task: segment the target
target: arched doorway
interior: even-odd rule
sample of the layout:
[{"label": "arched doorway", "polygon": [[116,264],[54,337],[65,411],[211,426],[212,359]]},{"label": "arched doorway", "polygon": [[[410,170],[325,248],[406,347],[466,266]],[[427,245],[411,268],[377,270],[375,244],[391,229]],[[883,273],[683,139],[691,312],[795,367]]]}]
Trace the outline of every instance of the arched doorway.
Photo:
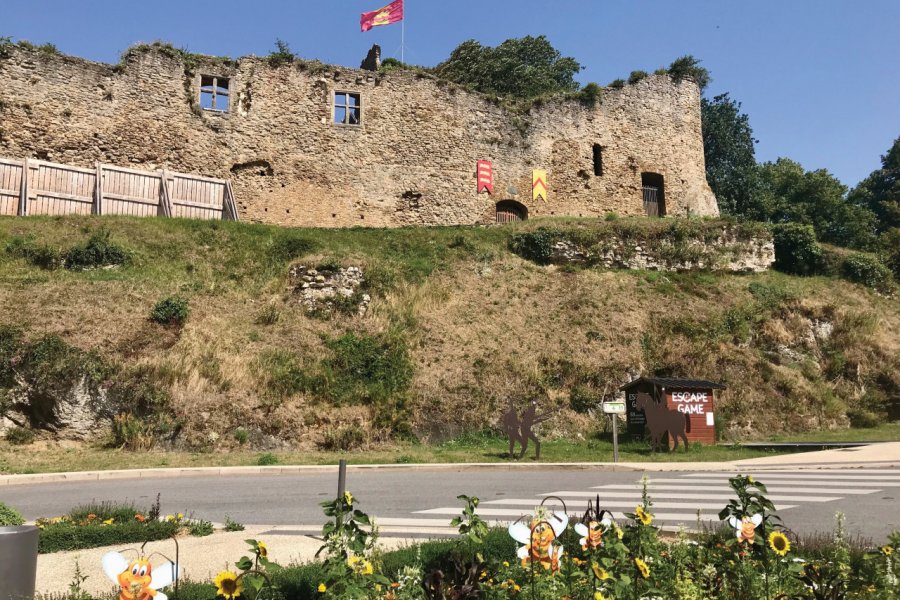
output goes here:
[{"label": "arched doorway", "polygon": [[527,220],[528,216],[528,210],[526,206],[514,200],[502,200],[496,204],[496,223],[506,223]]},{"label": "arched doorway", "polygon": [[641,177],[644,209],[647,216],[656,217],[663,217],[666,215],[664,179],[661,174],[649,172],[642,172]]}]

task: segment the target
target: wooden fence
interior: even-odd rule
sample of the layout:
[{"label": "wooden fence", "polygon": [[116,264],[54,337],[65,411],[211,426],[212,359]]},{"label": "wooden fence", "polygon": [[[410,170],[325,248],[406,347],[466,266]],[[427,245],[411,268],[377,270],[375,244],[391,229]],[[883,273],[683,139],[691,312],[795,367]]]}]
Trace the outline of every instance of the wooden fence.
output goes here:
[{"label": "wooden fence", "polygon": [[165,171],[144,171],[98,163],[94,169],[70,166],[37,160],[18,161],[0,158],[0,215],[57,215],[80,214],[183,217],[187,218],[239,220],[231,181]]}]

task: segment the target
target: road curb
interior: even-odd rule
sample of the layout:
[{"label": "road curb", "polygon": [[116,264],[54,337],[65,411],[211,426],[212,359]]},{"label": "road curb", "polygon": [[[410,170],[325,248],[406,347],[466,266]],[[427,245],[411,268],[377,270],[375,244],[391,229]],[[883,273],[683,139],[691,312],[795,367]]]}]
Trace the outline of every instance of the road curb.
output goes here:
[{"label": "road curb", "polygon": [[[431,463],[409,464],[367,464],[347,465],[350,472],[385,471],[476,471],[481,470],[510,471],[526,471],[551,469],[564,470],[587,470],[600,472],[653,471],[659,472],[700,471],[732,471],[737,472],[775,470],[787,468],[810,470],[837,468],[893,468],[900,467],[900,459],[881,461],[856,461],[821,463],[750,464],[713,462],[571,463]],[[103,481],[110,480],[175,478],[204,476],[208,477],[262,475],[288,475],[335,473],[338,465],[277,465],[269,466],[202,467],[160,468],[7,475],[0,476],[0,486],[27,485],[46,483]]]}]

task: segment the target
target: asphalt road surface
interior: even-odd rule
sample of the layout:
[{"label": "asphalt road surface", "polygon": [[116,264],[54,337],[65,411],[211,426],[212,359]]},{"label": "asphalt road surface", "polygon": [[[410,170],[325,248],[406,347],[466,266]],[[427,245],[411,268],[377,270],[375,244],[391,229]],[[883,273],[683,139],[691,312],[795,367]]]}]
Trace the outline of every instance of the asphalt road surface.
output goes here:
[{"label": "asphalt road surface", "polygon": [[[387,536],[391,528],[415,527],[445,528],[452,517],[460,512],[459,493],[480,497],[479,513],[487,520],[509,522],[532,510],[547,495],[560,496],[572,516],[583,513],[588,499],[599,494],[601,505],[621,519],[621,513],[632,511],[640,499],[642,473],[540,467],[527,470],[484,469],[429,469],[349,471],[347,485],[359,502],[359,507],[380,520]],[[92,501],[132,501],[143,508],[150,505],[160,493],[163,514],[179,512],[220,523],[227,517],[246,524],[293,525],[299,531],[315,532],[325,520],[318,503],[336,496],[337,466],[333,473],[262,475],[198,476],[154,479],[48,483],[6,486],[0,490],[0,500],[19,509],[28,519],[64,514],[74,506]],[[759,471],[753,475],[765,484],[786,526],[798,534],[832,531],[836,511],[845,513],[848,533],[882,542],[890,531],[900,528],[900,469],[852,469],[805,471],[793,469]],[[731,472],[647,472],[657,525],[695,527],[698,509],[704,520],[717,521],[717,513],[732,496],[726,482]]]}]

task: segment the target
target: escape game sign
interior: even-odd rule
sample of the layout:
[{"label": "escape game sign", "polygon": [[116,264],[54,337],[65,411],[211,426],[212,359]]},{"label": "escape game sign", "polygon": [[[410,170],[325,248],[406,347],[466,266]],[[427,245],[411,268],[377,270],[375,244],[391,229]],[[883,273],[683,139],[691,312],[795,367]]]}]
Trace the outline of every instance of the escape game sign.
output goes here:
[{"label": "escape game sign", "polygon": [[700,415],[705,414],[711,403],[711,394],[706,391],[673,391],[670,396],[671,400],[670,405],[680,412],[687,414],[695,414]]}]

